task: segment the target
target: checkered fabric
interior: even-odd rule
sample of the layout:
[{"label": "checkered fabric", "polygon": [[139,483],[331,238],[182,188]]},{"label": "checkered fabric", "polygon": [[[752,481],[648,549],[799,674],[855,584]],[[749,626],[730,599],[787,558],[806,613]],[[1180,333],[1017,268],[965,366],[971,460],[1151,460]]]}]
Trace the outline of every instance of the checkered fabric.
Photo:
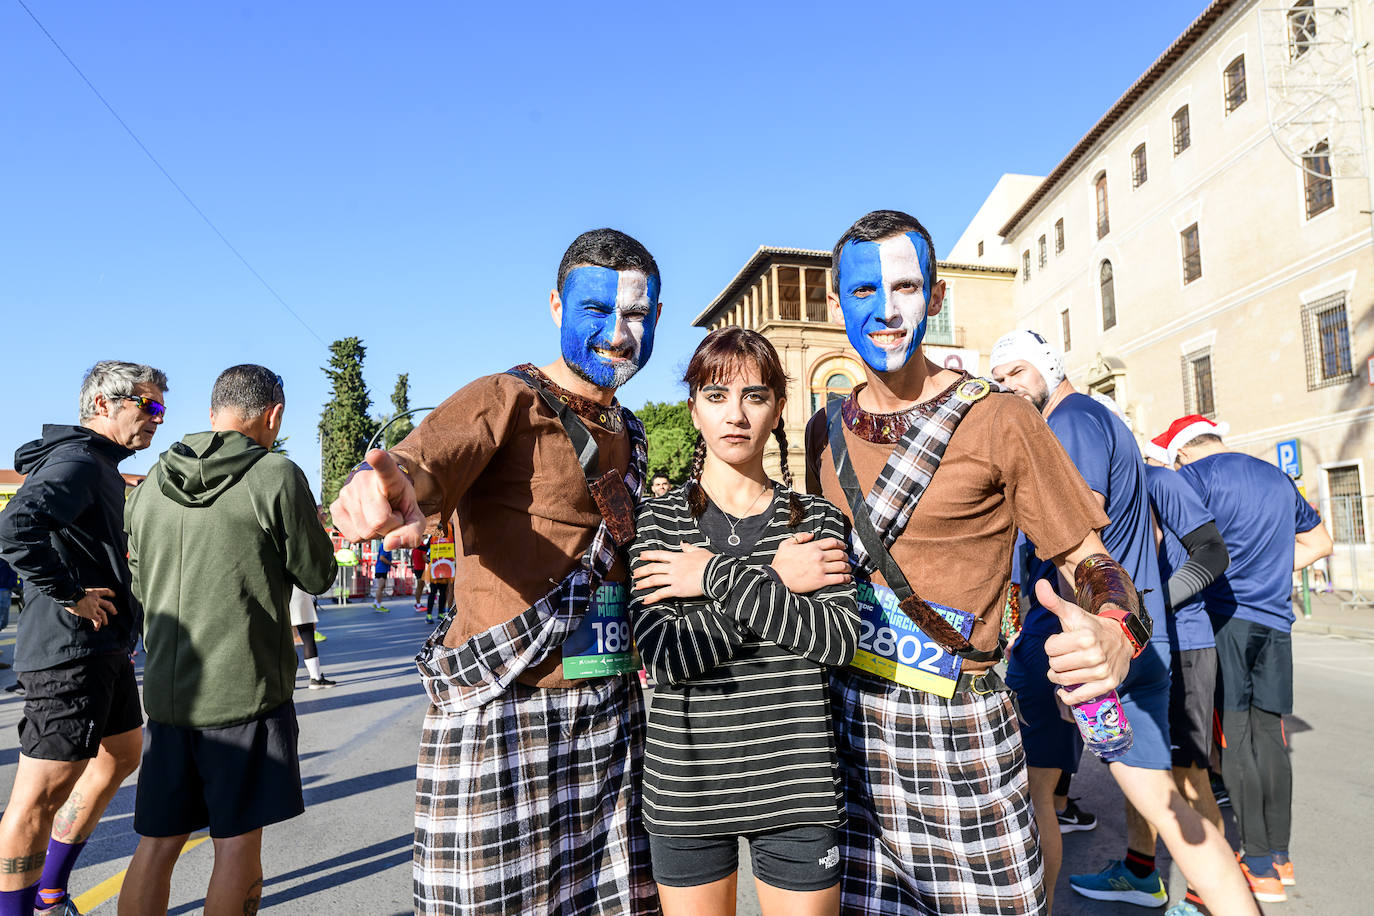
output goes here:
[{"label": "checkered fabric", "polygon": [[[953,432],[971,405],[997,387],[992,381],[970,377],[961,383],[953,395],[945,400],[926,421],[913,424],[893,449],[883,469],[865,499],[874,528],[889,549],[903,532],[925,489],[939,465]],[[851,535],[851,550],[856,560],[856,571],[873,573],[875,565],[856,533]]]},{"label": "checkered fabric", "polygon": [[862,916],[1048,914],[1043,884],[1043,867],[1017,720],[1010,693],[999,691],[983,696],[963,691],[950,700],[843,669],[832,673],[831,690],[847,819],[840,832],[843,857],[842,912]]},{"label": "checkered fabric", "polygon": [[640,819],[640,779],[645,729],[644,703],[636,676],[628,675],[587,681],[569,689],[541,689],[517,683],[482,707],[450,712],[432,706],[425,720],[417,772],[413,910],[419,916],[546,914],[555,916],[636,916],[660,912],[650,865],[648,838]]},{"label": "checkered fabric", "polygon": [[[480,708],[507,690],[520,674],[558,649],[580,624],[593,595],[612,566],[618,547],[603,521],[578,566],[530,608],[510,620],[475,635],[456,647],[446,647],[443,640],[454,618],[445,619],[427,641],[415,659],[425,687],[434,705],[446,714]],[[624,481],[636,503],[641,495],[647,462],[647,442],[642,424],[627,410],[623,417],[631,442],[631,462]]]}]

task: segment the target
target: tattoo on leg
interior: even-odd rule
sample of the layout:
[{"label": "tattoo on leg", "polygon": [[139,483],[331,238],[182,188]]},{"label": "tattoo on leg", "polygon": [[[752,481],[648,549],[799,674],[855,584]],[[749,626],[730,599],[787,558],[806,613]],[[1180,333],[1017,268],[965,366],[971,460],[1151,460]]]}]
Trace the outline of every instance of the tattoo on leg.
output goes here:
[{"label": "tattoo on leg", "polygon": [[259,911],[263,882],[260,877],[251,885],[244,903],[243,911],[246,916],[255,916]]},{"label": "tattoo on leg", "polygon": [[52,837],[64,843],[74,844],[81,842],[82,838],[74,837],[72,832],[76,822],[84,807],[84,799],[80,791],[74,790],[66,801],[59,809],[54,819],[52,831]]},{"label": "tattoo on leg", "polygon": [[45,862],[47,853],[45,848],[25,856],[10,858],[0,858],[0,873],[9,874],[21,874],[41,869]]}]

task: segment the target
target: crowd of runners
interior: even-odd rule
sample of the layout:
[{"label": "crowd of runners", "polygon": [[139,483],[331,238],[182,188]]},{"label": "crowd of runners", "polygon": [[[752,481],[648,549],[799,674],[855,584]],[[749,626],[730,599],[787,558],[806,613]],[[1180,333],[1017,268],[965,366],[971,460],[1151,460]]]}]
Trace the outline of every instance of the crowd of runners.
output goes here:
[{"label": "crowd of runners", "polygon": [[[875,210],[848,227],[834,247],[829,309],[869,371],[867,382],[815,413],[796,452],[782,430],[789,381],[773,345],[751,329],[719,328],[697,346],[683,377],[698,442],[685,482],[650,472],[645,429],[615,394],[651,358],[660,311],[660,270],[643,244],[611,228],[581,234],[562,256],[549,304],[561,356],[467,383],[392,449],[369,451],[328,509],[331,522],[352,543],[377,539],[375,608],[398,551],[408,551],[417,609],[432,612],[443,583],[425,577],[426,543],[453,528],[455,600],[415,659],[429,702],[418,751],[413,882],[416,914],[733,914],[740,838],[746,839],[765,915],[1050,913],[1061,860],[1060,833],[1095,825],[1069,794],[1084,746],[1071,709],[1106,708],[1131,745],[1104,753],[1127,810],[1127,846],[1102,872],[1068,878],[1075,893],[1154,907],[1169,903],[1153,857],[1161,839],[1189,883],[1171,916],[1254,913],[1297,881],[1289,848],[1292,782],[1281,717],[1292,712],[1291,574],[1332,550],[1321,520],[1276,467],[1225,447],[1226,424],[1187,415],[1140,446],[1115,403],[1075,391],[1055,350],[1031,329],[998,340],[987,379],[932,364],[921,342],[945,295],[929,233],[911,215]],[[119,784],[139,766],[134,827],[141,839],[119,895],[120,914],[166,914],[176,857],[190,833],[208,828],[216,850],[205,913],[255,913],[262,895],[261,831],[304,811],[293,702],[299,640],[311,688],[330,687],[316,650],[314,599],[336,582],[335,550],[301,470],[272,450],[286,404],[283,378],[257,364],[225,369],[211,392],[211,428],[171,444],[127,501],[118,462],[151,444],[164,416],[168,378],[152,366],[110,361],[95,365],[82,382],[78,425],[52,425],[15,455],[26,482],[0,517],[0,555],[23,577],[26,602],[13,660],[25,701],[15,781],[0,826],[0,916],[77,913],[67,886],[75,862]],[[1229,847],[1213,784],[1228,788],[1242,849]],[[131,654],[141,634],[146,652],[141,703]],[[638,674],[642,663],[655,687],[647,704]]]}]

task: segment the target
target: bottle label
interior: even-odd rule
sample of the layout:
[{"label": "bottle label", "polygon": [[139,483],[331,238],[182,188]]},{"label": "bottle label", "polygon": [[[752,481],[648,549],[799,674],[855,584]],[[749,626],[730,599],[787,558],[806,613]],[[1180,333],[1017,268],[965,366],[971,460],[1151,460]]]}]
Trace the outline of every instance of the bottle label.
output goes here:
[{"label": "bottle label", "polygon": [[1123,752],[1130,747],[1132,737],[1131,728],[1115,690],[1073,707],[1072,711],[1086,746],[1095,753],[1100,755],[1105,752],[1116,755]]},{"label": "bottle label", "polygon": [[599,677],[637,671],[640,665],[633,652],[631,632],[626,610],[628,591],[624,582],[603,584],[597,589],[579,626],[565,641],[562,648],[564,676],[569,679]]},{"label": "bottle label", "polygon": [[[926,691],[947,699],[953,697],[961,671],[963,659],[958,655],[948,652],[920,629],[900,608],[898,599],[891,589],[873,583],[858,581],[856,587],[860,623],[859,644],[851,665],[856,668],[909,687]],[[973,614],[930,602],[931,606],[966,638],[973,628]]]}]

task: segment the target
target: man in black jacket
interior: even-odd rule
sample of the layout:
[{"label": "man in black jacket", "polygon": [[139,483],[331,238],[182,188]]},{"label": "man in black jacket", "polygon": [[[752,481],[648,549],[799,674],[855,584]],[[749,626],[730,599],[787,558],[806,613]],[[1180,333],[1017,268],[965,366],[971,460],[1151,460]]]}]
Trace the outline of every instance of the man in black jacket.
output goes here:
[{"label": "man in black jacket", "polygon": [[12,792],[0,824],[0,916],[28,916],[32,913],[75,914],[65,887],[75,861],[122,781],[139,765],[142,717],[131,654],[141,627],[142,610],[131,593],[123,520],[125,485],[118,462],[149,446],[165,413],[166,374],[150,366],[103,360],[86,373],[80,396],[80,426],[45,425],[42,438],[19,447],[14,466],[28,477],[0,518],[0,554],[23,576],[26,605],[19,624],[14,665],[27,699],[19,727],[21,753]]}]

